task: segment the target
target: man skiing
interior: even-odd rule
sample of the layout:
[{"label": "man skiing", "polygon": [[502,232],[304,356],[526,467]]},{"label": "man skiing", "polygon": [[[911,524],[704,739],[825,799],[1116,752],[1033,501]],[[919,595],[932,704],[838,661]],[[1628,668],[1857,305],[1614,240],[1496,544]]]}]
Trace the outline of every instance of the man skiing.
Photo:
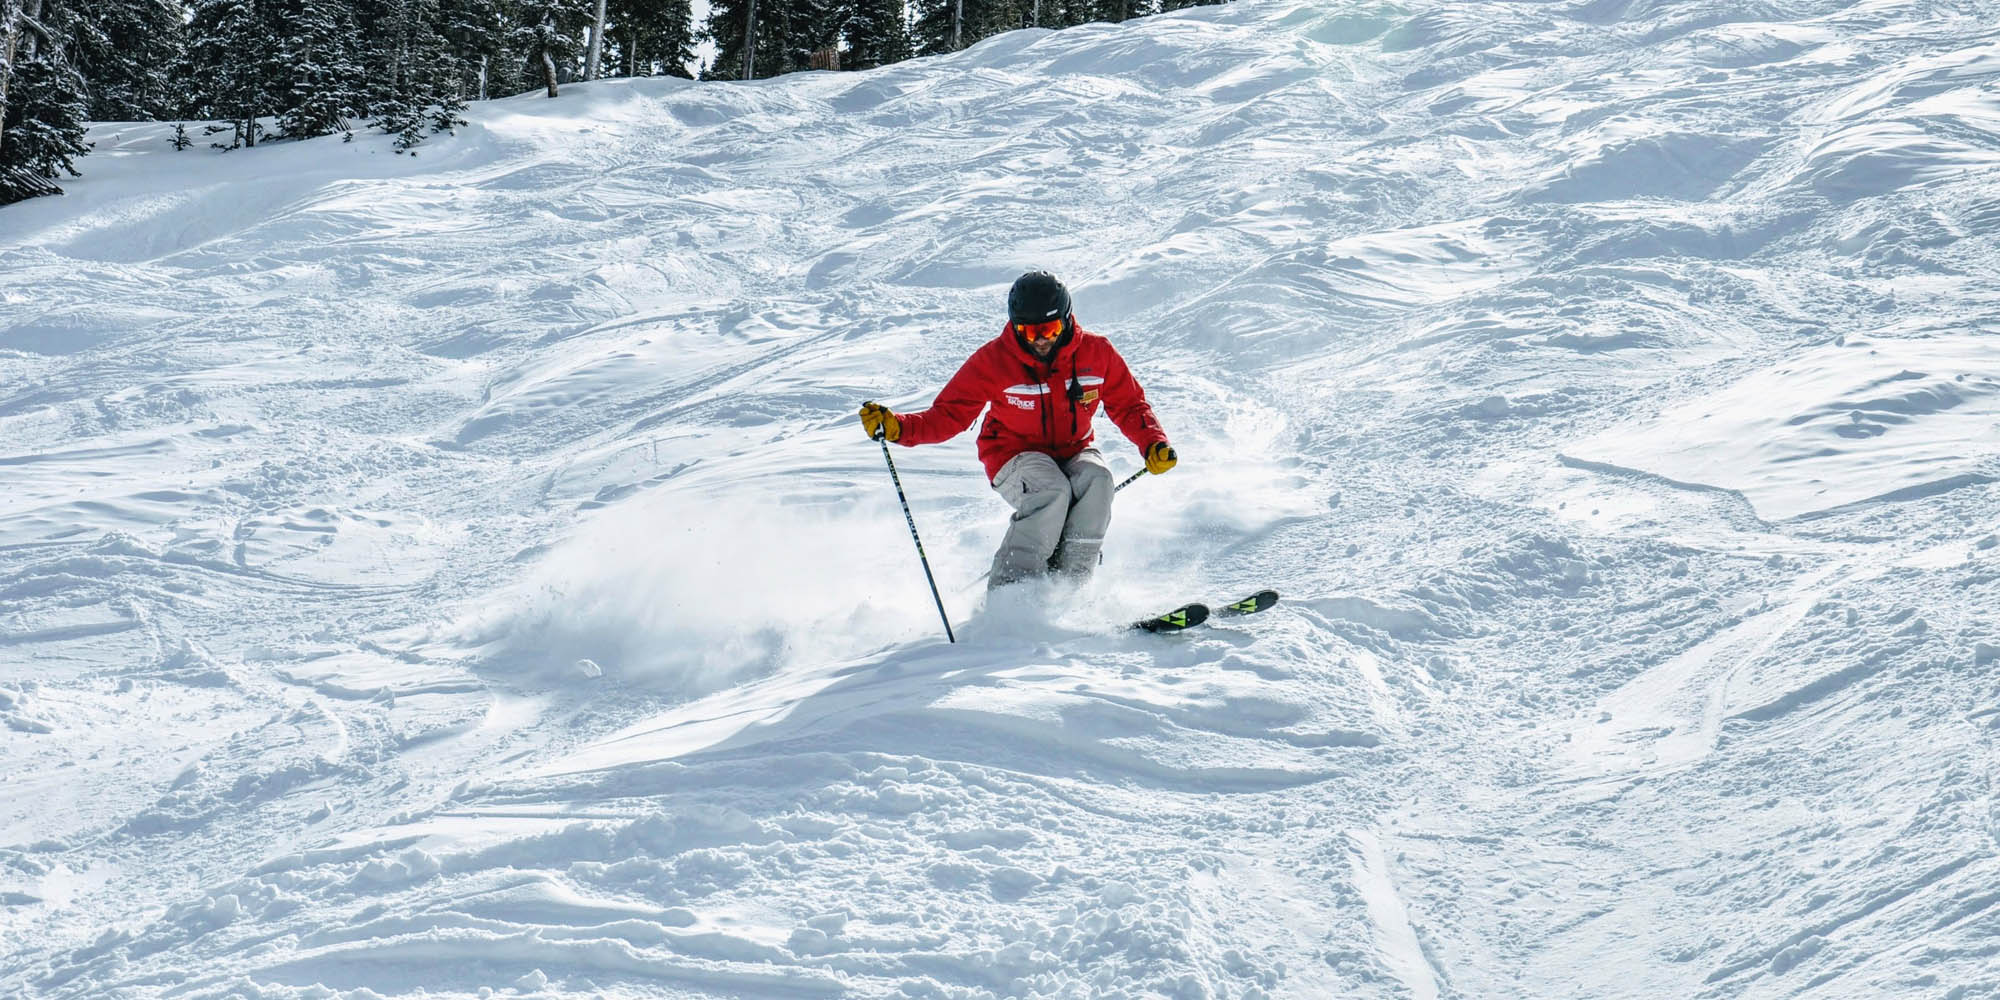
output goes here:
[{"label": "man skiing", "polygon": [[1093,444],[1092,423],[1101,403],[1126,437],[1139,447],[1149,473],[1164,474],[1178,459],[1124,360],[1106,339],[1076,326],[1069,290],[1048,271],[1036,270],[1017,278],[1008,295],[1008,321],[1001,334],[974,352],[924,411],[899,415],[872,401],[861,404],[860,417],[868,436],[909,446],[946,441],[965,430],[984,408],[986,414],[978,435],[978,454],[994,489],[1014,508],[1011,524],[993,560],[988,590],[1051,571],[1079,581],[1095,568],[1110,518],[1114,487],[1108,465]]}]

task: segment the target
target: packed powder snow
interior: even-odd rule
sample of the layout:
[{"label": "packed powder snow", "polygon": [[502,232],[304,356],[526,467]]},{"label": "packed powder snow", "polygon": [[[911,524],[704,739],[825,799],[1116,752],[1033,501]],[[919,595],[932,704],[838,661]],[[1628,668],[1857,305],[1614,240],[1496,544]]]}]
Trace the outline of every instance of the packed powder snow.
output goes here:
[{"label": "packed powder snow", "polygon": [[[1002,34],[949,57],[744,83],[614,80],[473,105],[469,125],[399,156],[381,135],[175,153],[168,125],[101,124],[70,193],[0,208],[0,996],[64,998],[773,997],[1890,997],[2000,997],[2000,809],[1993,786],[2000,703],[2000,9],[1989,3],[1390,3],[1251,0],[1111,25]],[[1007,518],[965,437],[894,456],[959,643],[946,642],[880,454],[854,418],[862,399],[916,410],[1000,324],[1008,282],[1033,266],[1064,276],[1080,320],[1132,363],[1180,459],[1119,494],[1096,580],[986,606],[981,579]],[[1266,588],[1285,595],[1269,612],[1162,637],[1120,627],[1140,614]],[[1142,458],[1104,421],[1098,440],[1121,478]]]}]

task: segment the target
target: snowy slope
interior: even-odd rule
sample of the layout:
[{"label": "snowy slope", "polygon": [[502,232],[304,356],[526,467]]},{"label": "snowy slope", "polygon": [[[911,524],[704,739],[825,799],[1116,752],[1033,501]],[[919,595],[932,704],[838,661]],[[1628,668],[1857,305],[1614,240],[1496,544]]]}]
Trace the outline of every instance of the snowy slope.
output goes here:
[{"label": "snowy slope", "polygon": [[[0,993],[29,997],[1740,997],[2000,997],[2000,677],[2000,7],[1980,2],[1249,3],[1113,25],[1005,34],[950,58],[744,84],[611,81],[476,106],[471,126],[398,157],[377,137],[174,154],[160,126],[106,125],[71,194],[0,208]],[[1131,358],[1184,460],[1121,494],[1103,571],[1074,601],[980,611],[978,578],[1005,519],[964,441],[895,454],[962,642],[944,644],[878,453],[852,417],[864,397],[915,409],[994,328],[1008,281],[1032,265],[1070,279],[1081,319]],[[1188,596],[1230,597],[1267,584],[1287,601],[1258,619],[1172,637],[1130,636],[1115,623]],[[1139,463],[1108,423],[1099,428],[1116,471]]]}]

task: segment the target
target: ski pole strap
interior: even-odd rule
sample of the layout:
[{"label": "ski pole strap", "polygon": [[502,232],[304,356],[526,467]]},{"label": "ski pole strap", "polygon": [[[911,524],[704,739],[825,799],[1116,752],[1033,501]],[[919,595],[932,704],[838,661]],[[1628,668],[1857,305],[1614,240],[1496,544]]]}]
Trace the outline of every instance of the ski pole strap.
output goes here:
[{"label": "ski pole strap", "polygon": [[889,449],[886,434],[877,433],[876,439],[880,444],[887,465],[926,577],[949,642],[955,644],[955,638],[945,611],[916,526]]}]

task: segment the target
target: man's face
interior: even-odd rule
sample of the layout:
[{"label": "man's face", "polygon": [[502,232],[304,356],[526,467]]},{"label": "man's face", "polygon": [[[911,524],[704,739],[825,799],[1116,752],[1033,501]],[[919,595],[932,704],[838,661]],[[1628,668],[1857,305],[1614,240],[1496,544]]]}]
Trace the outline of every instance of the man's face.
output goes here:
[{"label": "man's face", "polygon": [[1036,358],[1045,360],[1052,355],[1067,320],[1066,318],[1037,323],[1014,323],[1016,331]]}]

